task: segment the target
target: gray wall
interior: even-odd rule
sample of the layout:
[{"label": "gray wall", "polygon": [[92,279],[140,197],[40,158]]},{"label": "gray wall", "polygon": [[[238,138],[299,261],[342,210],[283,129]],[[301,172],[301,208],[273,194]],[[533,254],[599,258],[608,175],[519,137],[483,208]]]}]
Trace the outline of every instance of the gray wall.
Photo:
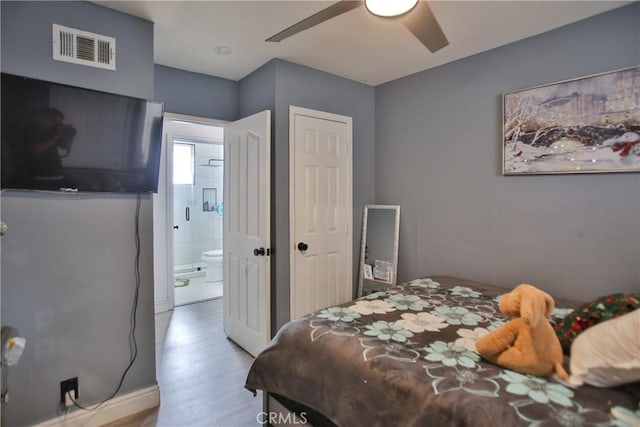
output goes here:
[{"label": "gray wall", "polygon": [[155,100],[165,102],[165,111],[170,112],[231,121],[238,117],[238,83],[231,80],[181,70],[160,65],[155,65],[154,86]]},{"label": "gray wall", "polygon": [[[275,77],[277,60],[272,60],[239,81],[238,88],[238,93],[239,99],[238,104],[239,113],[238,117],[245,117],[261,111],[275,109],[275,85],[276,81]],[[273,121],[275,114],[272,114]]]},{"label": "gray wall", "polygon": [[640,286],[640,177],[639,173],[532,176],[501,176],[501,93],[640,64],[640,3],[635,4],[534,37],[376,87],[376,202],[398,204],[402,207],[400,239],[399,280],[405,280],[429,274],[447,274],[508,286],[529,282],[562,296],[585,299],[615,291],[637,291]]},{"label": "gray wall", "polygon": [[[10,368],[9,379],[10,400],[5,414],[7,426],[23,426],[56,417],[60,381],[78,375],[82,404],[90,405],[105,398],[113,391],[129,360],[129,320],[135,285],[134,266],[135,248],[134,233],[135,195],[65,195],[11,191],[2,193],[2,218],[9,226],[9,233],[2,238],[2,324],[16,326],[27,340],[25,351],[19,364]],[[79,86],[147,98],[153,98],[153,25],[149,22],[84,2],[3,2],[1,6],[1,62],[3,71]],[[141,285],[137,319],[138,357],[121,389],[125,393],[156,384],[155,367],[152,237],[152,206],[150,196],[144,195],[140,214],[141,252]],[[117,38],[117,72],[52,61],[51,43],[52,22]]]},{"label": "gray wall", "polygon": [[[151,98],[153,93],[153,24],[145,20],[87,3],[74,1],[28,1],[2,1],[2,14],[1,18],[2,32],[1,48],[2,60],[2,71],[15,74],[70,84],[83,87],[144,98]],[[95,68],[88,68],[65,62],[52,61],[52,27],[53,23],[116,38],[117,55],[116,59],[117,71],[102,70]]]},{"label": "gray wall", "polygon": [[273,108],[272,175],[272,187],[274,191],[272,202],[272,245],[276,251],[272,261],[272,292],[274,292],[275,316],[271,326],[274,331],[289,320],[289,147],[289,106],[294,105],[353,117],[353,228],[353,274],[355,279],[357,272],[362,212],[364,204],[374,202],[374,114],[375,99],[373,87],[285,61],[277,59],[270,62],[240,82],[240,111],[242,116],[251,114],[266,108]]}]

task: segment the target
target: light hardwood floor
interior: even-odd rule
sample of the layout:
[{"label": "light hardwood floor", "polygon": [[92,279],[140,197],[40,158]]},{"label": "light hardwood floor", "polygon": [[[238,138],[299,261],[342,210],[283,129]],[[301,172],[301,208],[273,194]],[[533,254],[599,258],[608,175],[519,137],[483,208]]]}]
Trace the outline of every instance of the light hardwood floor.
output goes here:
[{"label": "light hardwood floor", "polygon": [[259,426],[257,416],[262,410],[262,398],[260,394],[255,397],[244,386],[247,373],[253,358],[225,337],[222,327],[222,299],[209,301],[177,307],[170,318],[166,315],[158,317],[159,328],[168,320],[165,339],[159,348],[157,366],[161,400],[161,407],[109,424],[109,427],[211,427],[215,426],[230,427]]}]

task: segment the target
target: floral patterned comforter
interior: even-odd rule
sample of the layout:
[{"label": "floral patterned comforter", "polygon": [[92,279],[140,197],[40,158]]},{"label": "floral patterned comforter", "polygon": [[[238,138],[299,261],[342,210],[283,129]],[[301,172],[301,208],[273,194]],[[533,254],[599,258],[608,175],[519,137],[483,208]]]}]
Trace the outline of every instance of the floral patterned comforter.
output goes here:
[{"label": "floral patterned comforter", "polygon": [[[246,385],[251,390],[259,389],[284,396],[318,411],[339,426],[552,426],[625,426],[609,416],[611,406],[620,405],[630,409],[638,407],[638,397],[625,388],[602,389],[586,386],[575,389],[538,377],[528,376],[500,368],[481,359],[475,348],[476,340],[506,320],[497,307],[498,298],[506,290],[441,275],[408,282],[384,292],[378,292],[336,307],[330,307],[307,315],[285,325],[252,365]],[[555,315],[561,317],[572,310],[557,299]]]}]

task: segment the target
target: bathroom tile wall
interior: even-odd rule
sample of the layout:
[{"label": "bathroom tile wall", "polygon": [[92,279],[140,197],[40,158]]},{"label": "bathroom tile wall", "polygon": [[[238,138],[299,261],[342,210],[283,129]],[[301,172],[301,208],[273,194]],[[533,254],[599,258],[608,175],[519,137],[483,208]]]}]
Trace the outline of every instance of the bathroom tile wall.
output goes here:
[{"label": "bathroom tile wall", "polygon": [[[216,204],[221,204],[223,192],[223,169],[221,161],[215,161],[211,159],[223,159],[223,144],[208,144],[198,143],[196,147],[196,183],[195,187],[197,207],[193,215],[194,225],[194,250],[198,259],[203,251],[222,248],[223,216],[216,210]],[[202,189],[207,189],[206,194],[208,211],[204,210],[205,194]],[[216,198],[211,197],[212,192],[215,188]],[[203,166],[210,164],[219,165],[215,167]]]},{"label": "bathroom tile wall", "polygon": [[[222,234],[223,218],[216,208],[217,204],[222,204],[223,184],[223,167],[213,167],[208,164],[221,166],[222,162],[213,160],[223,158],[223,146],[218,144],[195,143],[195,185],[174,185],[174,225],[178,225],[179,229],[174,235],[174,262],[176,266],[184,266],[190,264],[201,265],[201,256],[202,252],[215,249],[222,249]],[[187,222],[185,212],[187,206],[190,211],[190,218]]]}]

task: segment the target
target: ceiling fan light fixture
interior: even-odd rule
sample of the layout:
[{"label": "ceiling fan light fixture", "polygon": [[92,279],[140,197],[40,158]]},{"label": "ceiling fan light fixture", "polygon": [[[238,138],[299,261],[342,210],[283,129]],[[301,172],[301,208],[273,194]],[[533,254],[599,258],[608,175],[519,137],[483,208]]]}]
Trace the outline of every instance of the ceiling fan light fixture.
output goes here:
[{"label": "ceiling fan light fixture", "polygon": [[385,17],[395,17],[406,13],[415,7],[419,0],[365,0],[365,6],[369,12],[375,15]]}]

